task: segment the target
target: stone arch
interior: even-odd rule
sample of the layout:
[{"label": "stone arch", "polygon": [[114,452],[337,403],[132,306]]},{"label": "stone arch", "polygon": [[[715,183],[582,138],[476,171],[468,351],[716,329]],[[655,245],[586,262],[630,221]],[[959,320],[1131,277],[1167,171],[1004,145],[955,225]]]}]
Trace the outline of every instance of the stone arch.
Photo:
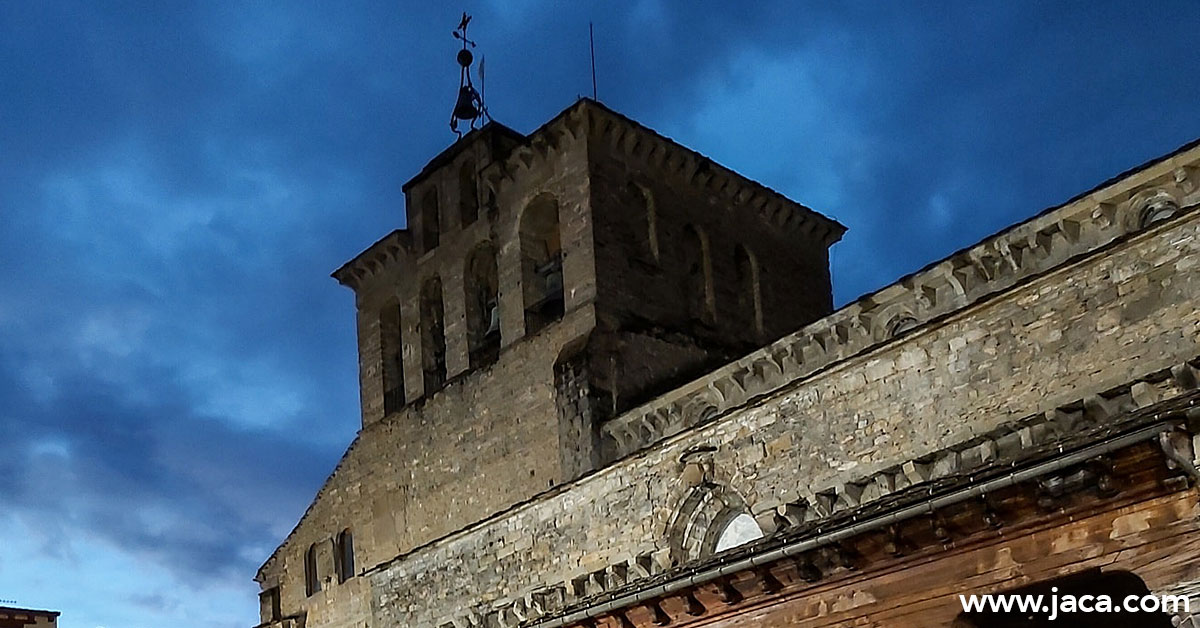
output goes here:
[{"label": "stone arch", "polygon": [[310,596],[321,590],[321,582],[318,567],[317,545],[314,543],[309,546],[304,555],[304,564],[305,586],[306,595]]},{"label": "stone arch", "polygon": [[882,341],[902,335],[914,329],[919,325],[919,321],[907,305],[893,301],[870,313],[872,335],[875,341]]},{"label": "stone arch", "polygon": [[1155,188],[1145,190],[1133,196],[1128,203],[1128,218],[1130,229],[1143,229],[1155,224],[1169,219],[1179,212],[1180,206],[1177,197],[1165,188]]},{"label": "stone arch", "polygon": [[443,386],[446,379],[446,347],[444,321],[444,306],[442,296],[442,286],[440,278],[435,275],[426,280],[422,286],[420,294],[420,328],[424,395],[429,395]]},{"label": "stone arch", "polygon": [[754,541],[763,537],[764,533],[755,518],[747,512],[738,513],[720,527],[720,531],[717,535],[712,553],[720,553]]},{"label": "stone arch", "polygon": [[681,243],[682,249],[680,259],[682,263],[684,295],[690,319],[712,324],[715,319],[715,301],[713,293],[712,268],[709,241],[705,232],[695,225],[689,224],[684,227]]},{"label": "stone arch", "polygon": [[379,319],[381,372],[384,396],[383,401],[385,415],[398,411],[406,402],[403,357],[402,328],[402,316],[398,299],[392,298],[386,301],[379,312]]},{"label": "stone arch", "polygon": [[700,559],[715,553],[723,535],[734,520],[743,515],[752,517],[746,501],[734,491],[725,486],[710,482],[703,482],[687,491],[676,508],[669,523],[667,536],[672,560],[677,565]]},{"label": "stone arch", "polygon": [[919,321],[913,316],[906,314],[902,314],[893,318],[888,324],[886,329],[888,338],[898,337],[907,333],[919,326]]},{"label": "stone arch", "polygon": [[440,239],[441,224],[438,194],[436,187],[431,187],[422,197],[420,203],[422,250],[429,251],[438,246]]},{"label": "stone arch", "polygon": [[461,224],[464,228],[473,223],[478,218],[479,208],[479,201],[478,178],[473,159],[467,159],[461,165],[458,172],[459,209]]},{"label": "stone arch", "polygon": [[[945,261],[935,266],[926,284],[934,290],[935,294],[944,295],[952,303],[964,303],[966,298],[966,288],[961,280],[954,272],[953,264],[949,261]],[[938,296],[939,301],[942,296]]]},{"label": "stone arch", "polygon": [[563,253],[561,240],[559,203],[552,195],[543,193],[534,198],[525,208],[520,217],[519,230],[522,288],[525,316],[526,336],[535,333],[546,325],[561,318],[564,312]]},{"label": "stone arch", "polygon": [[495,361],[500,348],[500,314],[498,296],[499,283],[496,250],[489,241],[476,246],[467,257],[465,264],[464,281],[469,357],[471,366],[475,368]]},{"label": "stone arch", "polygon": [[705,391],[704,393],[698,394],[691,399],[687,401],[682,410],[683,419],[686,426],[692,426],[707,422],[719,414],[719,410],[716,400],[713,399],[711,392]]},{"label": "stone arch", "polygon": [[649,188],[639,183],[629,183],[628,195],[635,209],[634,215],[641,214],[645,219],[644,229],[638,229],[638,240],[641,245],[639,252],[646,257],[647,261],[657,264],[661,261],[658,232],[658,213],[654,196]]},{"label": "stone arch", "polygon": [[749,248],[742,244],[735,246],[734,256],[737,298],[737,312],[739,324],[753,330],[756,336],[761,337],[764,332],[760,272],[757,258]]},{"label": "stone arch", "polygon": [[334,543],[334,550],[335,568],[339,584],[343,583],[353,577],[355,572],[355,560],[353,540],[351,529],[347,528],[341,531],[336,537]]}]

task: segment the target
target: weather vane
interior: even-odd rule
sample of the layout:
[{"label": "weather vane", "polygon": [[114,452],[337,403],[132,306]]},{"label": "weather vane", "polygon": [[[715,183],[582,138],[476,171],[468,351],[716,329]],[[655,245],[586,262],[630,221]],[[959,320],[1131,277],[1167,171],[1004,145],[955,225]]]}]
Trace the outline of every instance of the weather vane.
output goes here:
[{"label": "weather vane", "polygon": [[[460,24],[453,33],[453,37],[462,41],[462,48],[457,55],[457,60],[461,68],[459,93],[451,116],[450,125],[451,129],[460,137],[464,134],[459,128],[459,122],[469,122],[468,129],[474,129],[477,121],[482,120],[490,121],[491,119],[484,104],[482,95],[473,85],[471,77],[470,68],[473,61],[473,55],[469,48],[473,48],[477,45],[467,37],[467,27],[472,18],[464,11]],[[481,84],[483,80],[483,69],[481,60],[480,71]]]}]

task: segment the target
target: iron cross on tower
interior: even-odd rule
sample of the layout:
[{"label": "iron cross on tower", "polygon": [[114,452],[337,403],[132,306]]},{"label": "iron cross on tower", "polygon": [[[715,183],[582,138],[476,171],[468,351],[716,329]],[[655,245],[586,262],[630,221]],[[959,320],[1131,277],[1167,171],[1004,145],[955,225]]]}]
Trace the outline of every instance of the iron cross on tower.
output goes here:
[{"label": "iron cross on tower", "polygon": [[[484,104],[482,94],[474,88],[471,77],[470,68],[473,61],[473,55],[469,48],[473,48],[476,44],[467,37],[467,27],[472,18],[464,11],[460,24],[453,33],[453,37],[462,41],[462,48],[457,55],[457,61],[461,67],[459,92],[455,103],[450,122],[450,127],[460,138],[463,134],[459,127],[459,121],[469,122],[468,129],[474,129],[477,121],[482,120],[490,121],[491,119]],[[483,69],[481,60],[480,72],[481,84],[483,80]]]}]

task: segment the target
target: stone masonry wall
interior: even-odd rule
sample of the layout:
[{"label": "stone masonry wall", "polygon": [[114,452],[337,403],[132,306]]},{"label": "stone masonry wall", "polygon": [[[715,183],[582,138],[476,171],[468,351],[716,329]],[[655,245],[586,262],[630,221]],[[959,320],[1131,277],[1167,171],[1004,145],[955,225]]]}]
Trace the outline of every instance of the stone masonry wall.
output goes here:
[{"label": "stone masonry wall", "polygon": [[[409,236],[389,237],[376,246],[390,247],[385,262],[373,265],[370,273],[355,278],[364,427],[297,526],[259,573],[264,588],[280,585],[283,616],[307,614],[307,627],[359,628],[367,616],[362,577],[338,585],[333,573],[332,540],[343,528],[353,531],[357,569],[361,571],[463,528],[579,474],[577,462],[565,453],[577,451],[579,434],[561,434],[554,375],[555,358],[568,346],[578,346],[594,327],[592,251],[583,145],[563,136],[552,158],[507,172],[508,181],[489,190],[493,202],[472,225],[455,224],[458,214],[444,215],[439,245],[431,251],[415,251]],[[566,303],[562,320],[532,335],[525,335],[518,234],[521,212],[538,194],[550,194],[558,201]],[[481,242],[491,242],[498,252],[500,318],[503,349],[494,365],[472,371],[467,358],[464,269],[468,255]],[[426,391],[422,380],[418,290],[427,278],[437,275],[442,282],[448,383],[438,391]],[[386,303],[400,302],[407,407],[384,415],[379,313]],[[309,597],[305,592],[303,556],[310,544],[317,544],[322,590]],[[451,162],[444,173],[436,172],[411,190],[415,200],[433,186],[456,186],[457,162]],[[589,427],[586,435],[590,443],[595,432]]]},{"label": "stone masonry wall", "polygon": [[[657,424],[626,434],[626,446],[641,451],[597,472],[371,571],[373,626],[434,626],[483,622],[514,624],[551,596],[569,599],[670,567],[667,526],[685,493],[680,458],[699,447],[712,447],[712,479],[739,495],[755,514],[800,500],[819,505],[830,490],[894,465],[962,443],[1003,423],[1111,388],[1200,356],[1200,211],[1187,207],[1198,199],[1194,176],[1200,149],[1191,149],[1040,217],[986,244],[998,263],[1010,263],[1018,272],[971,278],[977,267],[930,267],[949,281],[917,285],[916,293],[928,300],[923,323],[894,337],[876,330],[901,313],[921,317],[920,307],[888,308],[891,299],[912,293],[921,273],[850,306],[802,331],[803,338],[824,337],[823,362],[814,355],[791,355],[773,375],[754,365],[793,337],[618,418],[654,415],[655,409],[679,403],[707,384],[719,413],[668,432]],[[1144,200],[1164,190],[1182,207],[1172,219],[1143,228]],[[848,312],[865,313],[882,308],[857,322],[871,340],[855,351],[843,349],[862,332],[841,320]],[[736,395],[718,390],[721,380],[738,379],[745,384]],[[996,268],[985,254],[977,252],[978,269]],[[1041,245],[1041,255],[1020,248]]]},{"label": "stone masonry wall", "polygon": [[713,417],[861,353],[923,325],[935,324],[951,314],[986,300],[1011,287],[1059,267],[1074,258],[1106,246],[1144,228],[1145,218],[1163,207],[1183,208],[1200,200],[1196,163],[1200,158],[1200,149],[1190,147],[1023,223],[1017,225],[847,305],[832,314],[788,336],[620,416],[603,427],[606,447],[620,457],[697,424],[701,417]]},{"label": "stone masonry wall", "polygon": [[[307,611],[307,627],[357,628],[366,616],[364,578],[358,577],[338,585],[333,573],[332,540],[343,528],[353,530],[358,573],[465,527],[562,482],[553,363],[539,358],[591,329],[590,310],[577,310],[565,320],[503,353],[495,364],[452,382],[429,399],[419,402],[364,429],[295,530],[277,552],[276,562],[264,570],[267,586],[280,585],[284,615]],[[305,595],[303,555],[311,543],[316,543],[323,590],[310,598]]]},{"label": "stone masonry wall", "polygon": [[[814,233],[782,229],[723,195],[699,186],[647,159],[633,159],[599,139],[591,143],[590,153],[598,267],[604,271],[598,278],[602,316],[641,320],[704,337],[707,342],[738,348],[756,348],[833,311],[826,243]],[[683,247],[685,227],[696,227],[705,235],[710,265],[715,315],[705,330],[690,330]],[[753,302],[742,298],[743,286],[734,261],[737,246],[747,247],[757,262],[762,301],[764,330],[759,331],[746,310],[753,309]],[[651,246],[647,213],[652,212],[656,245]],[[641,295],[654,294],[657,298],[649,302]]]},{"label": "stone masonry wall", "polygon": [[[825,226],[823,231],[800,222],[786,227],[754,211],[751,192],[732,193],[679,165],[685,157],[670,154],[668,141],[635,126],[623,135],[604,126],[606,116],[600,112],[588,145],[598,274],[598,318],[604,330],[620,330],[621,340],[610,348],[613,362],[625,368],[604,385],[612,391],[618,413],[682,383],[680,378],[698,375],[830,313],[832,305],[827,247],[841,234],[841,226],[813,214],[812,220]],[[694,228],[703,238],[709,314],[698,318],[693,301],[706,300],[690,279],[689,232]],[[738,267],[739,246],[754,258],[747,268]],[[699,171],[719,168],[692,153]]]},{"label": "stone masonry wall", "polygon": [[[710,448],[711,474],[727,500],[762,516],[783,505],[807,503],[815,513],[861,496],[849,484],[907,461],[965,442],[1003,422],[1085,397],[1102,406],[1108,401],[1094,394],[1200,355],[1198,171],[1200,148],[1189,148],[971,247],[812,323],[772,344],[595,426],[586,426],[588,408],[555,388],[595,396],[594,382],[621,377],[599,360],[555,374],[559,357],[591,346],[632,342],[654,378],[672,371],[659,337],[598,334],[619,312],[597,311],[605,293],[629,294],[601,286],[611,260],[592,248],[614,235],[592,222],[588,144],[602,141],[619,162],[648,163],[787,229],[811,232],[825,242],[837,228],[689,153],[588,102],[564,112],[481,173],[491,204],[470,227],[448,225],[434,251],[416,251],[407,232],[395,232],[358,257],[348,275],[357,293],[364,428],[297,527],[259,572],[264,589],[280,584],[284,616],[306,614],[308,627],[511,625],[583,596],[671,567],[674,558],[667,532],[689,485],[682,479],[684,454]],[[525,336],[517,227],[522,209],[544,192],[558,200],[562,230],[566,313],[562,322]],[[491,242],[498,251],[502,350],[492,366],[471,370],[465,340],[464,260],[479,242]],[[438,392],[425,391],[421,378],[417,294],[422,281],[434,273],[443,283],[448,384]],[[401,302],[408,408],[384,416],[378,310],[391,297]],[[358,576],[338,585],[332,572],[333,538],[346,527],[354,532]],[[317,546],[322,591],[305,596],[303,556],[310,543]],[[736,290],[717,292],[718,303],[737,301]],[[1165,212],[1175,216],[1147,227],[1145,218]],[[575,481],[576,476],[608,460],[616,463]],[[420,184],[439,184],[437,172]]]}]

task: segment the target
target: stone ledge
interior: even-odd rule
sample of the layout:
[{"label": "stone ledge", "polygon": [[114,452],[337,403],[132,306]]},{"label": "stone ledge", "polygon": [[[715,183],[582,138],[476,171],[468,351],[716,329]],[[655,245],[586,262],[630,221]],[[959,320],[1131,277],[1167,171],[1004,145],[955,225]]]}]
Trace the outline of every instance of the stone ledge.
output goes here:
[{"label": "stone ledge", "polygon": [[828,246],[839,240],[846,228],[838,222],[786,197],[774,190],[720,165],[709,158],[593,100],[584,98],[529,134],[525,143],[517,147],[488,174],[488,182],[494,189],[514,181],[521,173],[550,158],[563,141],[588,136],[621,152],[629,162],[647,164],[709,191],[741,209],[745,208],[766,225],[785,233],[797,233],[812,237]]},{"label": "stone ledge", "polygon": [[[873,506],[883,506],[896,497],[945,484],[973,473],[979,473],[1047,452],[1071,440],[1121,428],[1130,417],[1167,403],[1197,404],[1200,399],[1200,356],[1174,367],[1149,374],[1121,386],[1084,397],[1042,413],[1033,414],[1005,424],[989,432],[927,456],[905,461],[882,471],[838,485],[809,490],[805,500],[780,505],[759,513],[767,537],[753,546],[780,538],[822,531]],[[532,623],[588,601],[598,600],[674,573],[682,573],[694,568],[694,564],[672,565],[669,548],[663,547],[578,575],[556,585],[536,589],[498,604],[484,602],[468,613],[438,622],[439,628],[514,628]],[[1191,450],[1200,452],[1200,436],[1192,436]],[[1200,424],[1200,410],[1192,409],[1188,419]],[[725,554],[745,553],[746,548],[733,548]]]},{"label": "stone ledge", "polygon": [[405,229],[397,229],[385,236],[331,274],[341,284],[357,290],[363,280],[374,275],[391,264],[410,257],[412,249],[412,237],[410,232]]},{"label": "stone ledge", "polygon": [[305,617],[301,615],[295,615],[259,624],[254,628],[304,628],[305,624]]}]

